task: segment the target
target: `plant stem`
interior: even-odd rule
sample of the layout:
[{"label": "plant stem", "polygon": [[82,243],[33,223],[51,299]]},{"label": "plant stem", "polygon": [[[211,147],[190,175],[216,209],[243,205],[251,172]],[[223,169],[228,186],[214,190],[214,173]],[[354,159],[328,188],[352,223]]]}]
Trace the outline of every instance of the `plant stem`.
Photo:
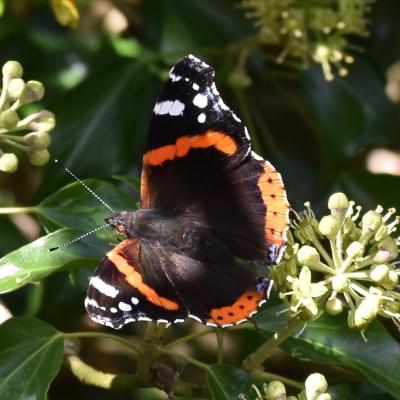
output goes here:
[{"label": "plant stem", "polygon": [[184,336],[180,338],[170,342],[164,347],[168,349],[171,348],[181,343],[195,339],[212,333],[215,331],[212,329],[208,329],[200,332],[196,332],[192,334]]},{"label": "plant stem", "polygon": [[256,370],[252,373],[253,377],[260,381],[264,382],[268,382],[273,380],[277,380],[283,383],[292,387],[300,390],[304,389],[304,385],[300,382],[296,381],[280,375],[262,371]]},{"label": "plant stem", "polygon": [[260,368],[262,364],[267,358],[271,356],[272,352],[294,332],[297,328],[301,326],[304,322],[297,317],[293,317],[277,332],[268,340],[254,352],[247,357],[246,358],[243,363],[243,366],[246,370],[251,372]]},{"label": "plant stem", "polygon": [[218,347],[217,360],[218,364],[222,364],[223,363],[224,351],[224,332],[222,328],[218,328],[217,327],[216,332]]},{"label": "plant stem", "polygon": [[35,206],[31,207],[0,207],[0,214],[10,214],[29,213],[37,213],[39,208]]},{"label": "plant stem", "polygon": [[129,340],[119,336],[102,332],[74,332],[72,333],[61,333],[64,338],[101,338],[113,340],[122,344],[126,346],[132,350],[136,352],[140,351],[144,347],[139,343],[130,338]]},{"label": "plant stem", "polygon": [[185,355],[169,350],[165,348],[160,349],[161,354],[162,353],[169,356],[181,359],[201,369],[206,370],[208,367],[208,365],[202,362]]}]

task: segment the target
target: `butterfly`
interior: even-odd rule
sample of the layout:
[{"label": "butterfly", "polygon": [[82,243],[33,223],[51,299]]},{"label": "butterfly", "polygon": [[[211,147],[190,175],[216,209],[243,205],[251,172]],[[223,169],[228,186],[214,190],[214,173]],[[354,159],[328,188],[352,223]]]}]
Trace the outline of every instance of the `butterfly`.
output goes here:
[{"label": "butterfly", "polygon": [[270,282],[267,276],[267,267],[276,261],[285,245],[289,219],[289,206],[281,176],[270,163],[252,151],[250,137],[244,124],[223,101],[215,85],[213,68],[193,55],[187,55],[170,70],[168,80],[154,108],[143,159],[141,179],[140,207],[135,211],[121,211],[106,219],[107,223],[126,238],[106,254],[90,280],[85,305],[88,315],[93,321],[115,329],[136,321],[155,321],[167,323],[179,323],[191,318],[206,325],[224,327],[238,324],[250,318],[265,301]]}]

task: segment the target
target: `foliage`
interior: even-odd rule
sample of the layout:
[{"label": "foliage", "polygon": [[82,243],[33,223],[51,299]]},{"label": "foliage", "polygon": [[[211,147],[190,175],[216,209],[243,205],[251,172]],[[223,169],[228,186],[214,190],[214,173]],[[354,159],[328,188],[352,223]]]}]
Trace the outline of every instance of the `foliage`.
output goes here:
[{"label": "foliage", "polygon": [[[275,398],[277,393],[321,399],[400,399],[398,372],[400,367],[399,332],[386,313],[397,288],[396,258],[379,263],[387,265],[374,272],[371,266],[361,271],[364,281],[384,288],[372,314],[361,316],[364,339],[358,330],[350,330],[344,314],[333,316],[320,312],[327,301],[338,298],[352,306],[358,296],[341,294],[328,299],[326,293],[299,304],[292,282],[314,284],[321,281],[335,292],[332,281],[318,275],[317,263],[297,257],[292,281],[274,269],[278,293],[285,294],[286,306],[275,294],[252,321],[229,329],[212,329],[193,322],[172,326],[137,323],[125,328],[120,335],[92,324],[84,314],[83,301],[89,277],[97,263],[117,238],[105,229],[52,253],[48,250],[104,223],[109,211],[52,161],[40,168],[28,162],[35,140],[27,138],[34,131],[47,132],[39,150],[47,150],[80,177],[114,209],[132,209],[138,200],[138,179],[143,146],[152,108],[171,64],[190,52],[199,55],[216,68],[217,84],[226,102],[246,121],[256,151],[270,160],[282,174],[292,207],[298,210],[309,200],[316,215],[324,215],[329,194],[341,190],[366,210],[378,210],[386,225],[391,225],[380,207],[400,209],[399,107],[400,7],[396,0],[361,2],[357,0],[313,1],[310,19],[304,2],[290,1],[174,0],[121,0],[25,0],[0,2],[0,65],[14,59],[12,79],[20,79],[23,70],[24,80],[42,83],[47,91],[20,108],[24,88],[9,97],[8,81],[2,81],[0,148],[7,155],[4,169],[13,174],[0,173],[0,318],[7,309],[15,316],[0,325],[0,399],[50,398],[145,399],[165,398],[167,393],[183,398],[239,399]],[[282,38],[282,23],[303,21],[308,44],[300,59],[307,62],[301,67],[288,56],[278,65],[276,59],[296,38],[268,42],[242,7],[264,6],[286,18],[274,20],[269,34]],[[336,62],[337,53],[324,53],[318,45],[327,45],[339,42],[343,61],[350,60],[347,77],[333,76],[322,61]],[[338,241],[330,226],[310,211],[305,214],[326,251],[332,249],[330,241]],[[297,234],[284,262],[302,245],[318,248],[313,240]],[[384,239],[374,231],[360,257],[371,255]],[[31,115],[39,115],[33,124],[46,123],[23,131],[14,128]],[[315,389],[310,383],[317,372],[324,375]],[[305,325],[299,309],[313,312]],[[57,122],[50,147],[47,135],[54,125],[54,114]],[[352,15],[343,31],[340,17]],[[338,4],[353,11],[344,15]],[[351,228],[360,234],[362,224]],[[393,225],[385,234],[395,235]],[[353,266],[361,260],[353,258]]]}]

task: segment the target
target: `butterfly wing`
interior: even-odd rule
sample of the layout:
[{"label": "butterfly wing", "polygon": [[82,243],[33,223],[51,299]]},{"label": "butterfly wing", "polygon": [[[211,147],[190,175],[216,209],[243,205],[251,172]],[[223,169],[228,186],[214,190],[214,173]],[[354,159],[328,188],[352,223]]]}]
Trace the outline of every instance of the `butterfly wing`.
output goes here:
[{"label": "butterfly wing", "polygon": [[141,207],[158,209],[162,213],[175,215],[190,214],[204,225],[215,230],[230,243],[235,255],[240,257],[268,262],[274,261],[280,246],[285,242],[288,225],[288,204],[284,187],[280,175],[273,166],[251,151],[251,142],[246,128],[237,116],[225,105],[215,86],[213,68],[193,56],[187,56],[172,68],[167,82],[159,100],[155,106],[143,162],[141,193]]},{"label": "butterfly wing", "polygon": [[[209,254],[205,255],[198,247],[194,246],[184,253],[167,248],[157,243],[129,239],[122,242],[107,254],[91,278],[85,305],[90,318],[95,322],[117,329],[133,321],[183,322],[187,318],[192,318],[200,322],[214,326],[227,326],[241,322],[250,316],[264,300],[267,280],[258,278],[256,270],[234,260],[228,253]],[[198,239],[205,233],[193,231],[193,235]]]}]

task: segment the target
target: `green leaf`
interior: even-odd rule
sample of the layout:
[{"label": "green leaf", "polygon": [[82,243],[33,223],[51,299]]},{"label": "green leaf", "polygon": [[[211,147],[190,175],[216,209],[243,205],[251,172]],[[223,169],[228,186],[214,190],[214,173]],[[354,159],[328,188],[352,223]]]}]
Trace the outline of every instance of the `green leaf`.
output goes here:
[{"label": "green leaf", "polygon": [[373,209],[379,204],[386,208],[394,207],[399,208],[400,206],[400,191],[393,189],[400,187],[400,177],[391,175],[381,174],[373,174],[366,172],[354,172],[345,174],[341,177],[340,182],[341,190],[345,192],[348,196],[366,209]]},{"label": "green leaf", "polygon": [[329,83],[324,80],[320,67],[310,68],[306,74],[305,85],[308,107],[317,126],[316,132],[319,136],[321,151],[322,175],[326,183],[331,184],[338,174],[350,167],[349,163],[357,154],[361,146],[380,146],[394,144],[398,142],[398,127],[400,123],[400,114],[396,105],[389,101],[385,93],[380,72],[363,60],[358,58],[349,75],[346,79],[336,79]]},{"label": "green leaf", "polygon": [[[371,383],[389,393],[400,400],[400,382],[398,378],[398,372],[400,368],[400,348],[394,339],[378,321],[370,325],[365,333],[368,341],[364,341],[359,332],[348,328],[345,316],[332,317],[324,315],[316,321],[307,323],[306,329],[301,335],[292,336],[283,343],[282,347],[292,355],[303,360],[330,364],[335,363],[356,370],[366,377]],[[256,317],[258,328],[269,336],[278,330],[285,322],[284,315],[276,316],[276,312],[282,308],[278,306],[275,310],[271,309],[259,313]]]},{"label": "green leaf", "polygon": [[59,249],[55,251],[48,250],[68,241],[76,237],[79,232],[75,230],[66,229],[62,229],[41,238],[12,252],[0,259],[0,293],[4,293],[16,290],[25,285],[31,283],[35,283],[43,278],[65,266],[81,265],[95,265],[106,251],[107,243],[93,236],[81,240],[68,247]]},{"label": "green leaf", "polygon": [[56,329],[39,320],[31,318],[13,318],[3,323],[0,327],[0,398],[6,400],[44,400],[50,384],[60,369],[63,356],[63,339]]},{"label": "green leaf", "polygon": [[[87,231],[96,227],[104,224],[104,219],[111,216],[112,212],[83,187],[79,182],[73,182],[54,193],[41,202],[38,208],[38,213],[40,221],[47,231],[53,230],[62,227],[78,228]],[[117,186],[107,182],[92,179],[84,181],[84,183],[115,210],[125,210],[134,209],[137,200],[132,195],[128,195]]]},{"label": "green leaf", "polygon": [[240,393],[247,395],[251,394],[251,387],[254,381],[247,373],[240,369],[224,365],[212,365],[207,368],[207,383],[213,399],[218,400],[237,400]]},{"label": "green leaf", "polygon": [[[127,168],[134,165],[134,160],[140,159],[153,105],[161,83],[143,62],[118,57],[109,50],[98,53],[99,65],[94,66],[88,78],[60,99],[58,103],[50,107],[57,117],[57,125],[50,152],[82,179],[89,176],[104,177],[126,172]],[[46,169],[46,175],[41,190],[41,196],[57,189],[61,183],[66,182],[69,177],[61,168],[50,163]]]}]

